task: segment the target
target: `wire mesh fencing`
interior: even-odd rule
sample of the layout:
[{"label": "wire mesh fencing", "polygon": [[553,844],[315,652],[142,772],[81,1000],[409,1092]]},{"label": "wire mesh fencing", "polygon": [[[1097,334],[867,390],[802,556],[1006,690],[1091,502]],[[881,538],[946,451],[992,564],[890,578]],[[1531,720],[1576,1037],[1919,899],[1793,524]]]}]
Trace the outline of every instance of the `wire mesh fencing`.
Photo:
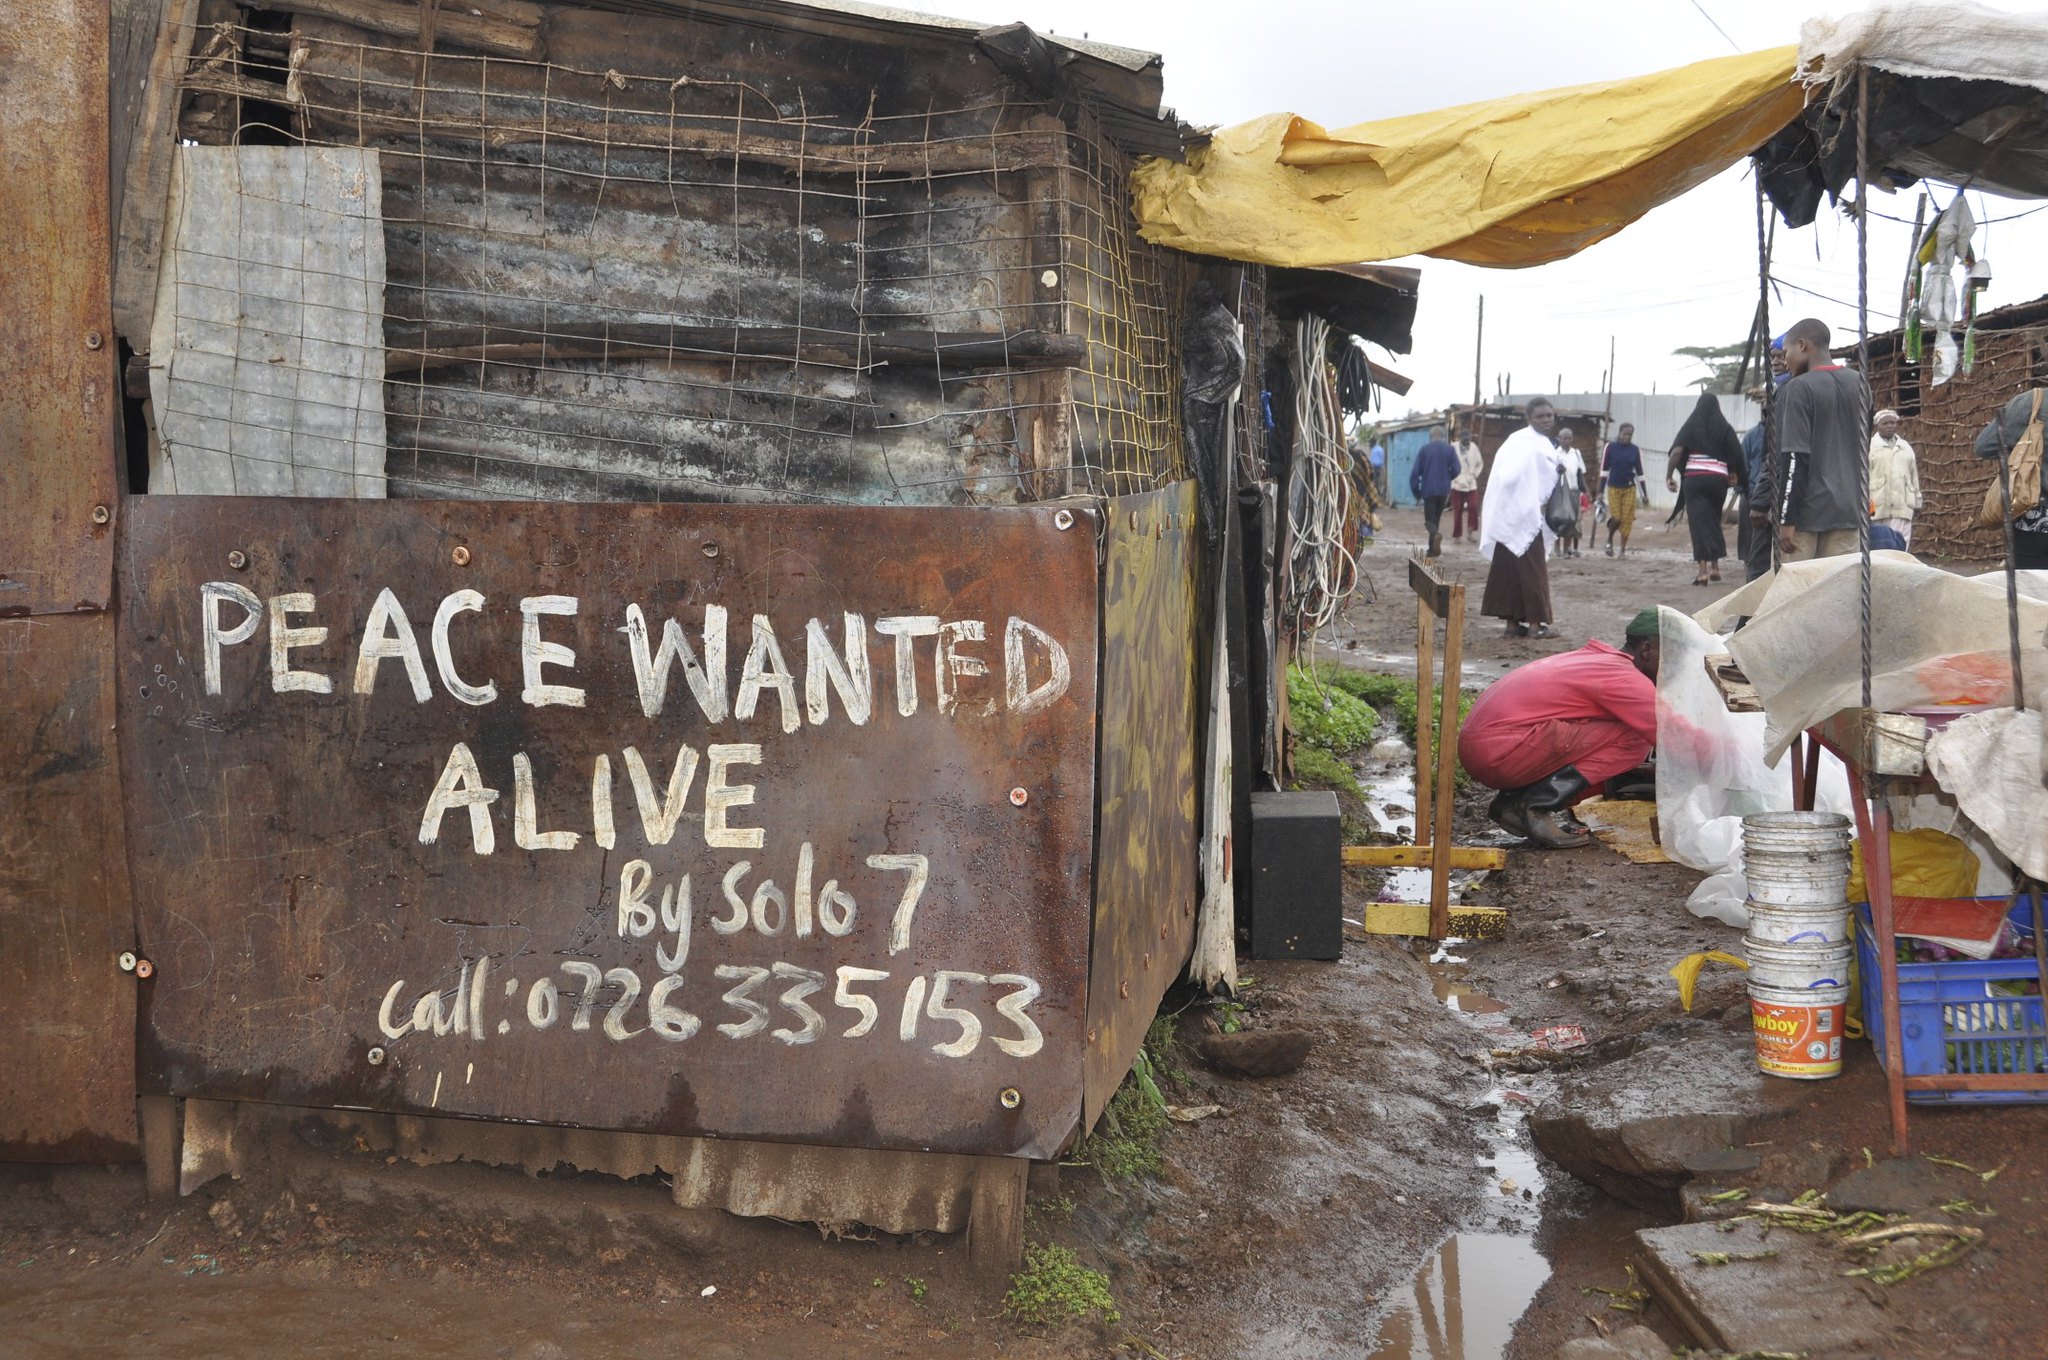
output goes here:
[{"label": "wire mesh fencing", "polygon": [[[1006,503],[1074,492],[1122,495],[1184,476],[1174,341],[1191,262],[1138,239],[1128,207],[1128,160],[1087,110],[1000,99],[915,109],[819,105],[739,79],[635,74],[617,67],[421,49],[335,21],[298,16],[286,32],[237,24],[202,25],[183,76],[188,137],[222,144],[370,150],[382,219],[381,372],[389,494],[529,499],[796,500],[881,504]],[[332,291],[236,267],[247,243],[210,228],[201,204],[186,244],[236,277],[235,315],[263,314],[274,290],[302,299]],[[191,300],[166,295],[172,326]]]}]

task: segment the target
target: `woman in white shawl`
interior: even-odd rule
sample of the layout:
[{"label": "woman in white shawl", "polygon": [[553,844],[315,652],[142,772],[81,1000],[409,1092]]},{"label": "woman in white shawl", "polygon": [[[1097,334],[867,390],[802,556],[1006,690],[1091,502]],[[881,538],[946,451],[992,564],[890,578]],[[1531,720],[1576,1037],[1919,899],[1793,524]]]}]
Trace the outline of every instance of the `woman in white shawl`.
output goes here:
[{"label": "woman in white shawl", "polygon": [[1492,559],[1482,601],[1482,613],[1506,620],[1505,636],[1558,637],[1552,626],[1552,610],[1546,556],[1556,537],[1545,522],[1544,506],[1557,482],[1560,459],[1551,437],[1557,419],[1551,403],[1540,396],[1526,406],[1528,425],[1510,435],[1494,454],[1482,503],[1480,551]]}]

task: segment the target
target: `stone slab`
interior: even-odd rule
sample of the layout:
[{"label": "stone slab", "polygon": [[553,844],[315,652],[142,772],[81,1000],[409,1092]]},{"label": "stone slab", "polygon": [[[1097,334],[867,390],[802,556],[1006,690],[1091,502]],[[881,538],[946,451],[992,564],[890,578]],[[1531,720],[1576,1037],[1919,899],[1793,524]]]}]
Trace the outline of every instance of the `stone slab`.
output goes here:
[{"label": "stone slab", "polygon": [[1752,1039],[1705,1022],[1694,1022],[1663,1042],[1623,1059],[1568,1076],[1531,1116],[1530,1129],[1537,1148],[1566,1171],[1624,1201],[1658,1213],[1677,1214],[1679,1189],[1695,1176],[1695,1163],[1720,1157],[1759,1139],[1758,1128],[1790,1112],[1790,1096],[1772,1089],[1755,1068]]},{"label": "stone slab", "polygon": [[[1886,1354],[1887,1317],[1883,1309],[1840,1272],[1851,1265],[1829,1238],[1778,1229],[1766,1235],[1757,1223],[1741,1223],[1724,1232],[1722,1224],[1690,1223],[1636,1232],[1638,1270],[1645,1286],[1702,1347],[1732,1353],[1763,1351],[1813,1354]],[[1704,1266],[1692,1252],[1756,1253],[1768,1250],[1779,1253],[1770,1259]]]}]

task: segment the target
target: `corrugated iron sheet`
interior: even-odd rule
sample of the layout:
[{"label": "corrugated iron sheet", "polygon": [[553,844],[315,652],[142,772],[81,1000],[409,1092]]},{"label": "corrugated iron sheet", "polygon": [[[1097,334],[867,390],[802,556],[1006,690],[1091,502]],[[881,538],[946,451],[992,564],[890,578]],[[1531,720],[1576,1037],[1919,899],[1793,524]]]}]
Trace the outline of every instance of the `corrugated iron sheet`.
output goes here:
[{"label": "corrugated iron sheet", "polygon": [[[122,566],[124,757],[141,933],[155,972],[144,993],[143,1083],[167,1093],[847,1146],[1049,1156],[1080,1114],[1094,780],[1097,573],[1092,514],[1071,510],[904,510],[145,498],[134,505]],[[628,606],[647,621],[651,656],[669,619],[726,693],[706,702],[678,662],[654,717],[634,663]],[[437,788],[496,791],[490,801],[429,816]],[[873,675],[870,716],[848,718],[859,663]],[[712,607],[727,610],[725,657],[713,661],[705,623]],[[846,615],[867,645],[845,650]]]},{"label": "corrugated iron sheet", "polygon": [[1192,481],[1161,491],[1109,500],[1104,584],[1100,815],[1087,1018],[1088,1032],[1085,1120],[1091,1127],[1132,1063],[1162,996],[1181,972],[1192,948],[1197,897],[1196,752],[1199,746],[1197,611],[1196,596],[1198,530]]}]

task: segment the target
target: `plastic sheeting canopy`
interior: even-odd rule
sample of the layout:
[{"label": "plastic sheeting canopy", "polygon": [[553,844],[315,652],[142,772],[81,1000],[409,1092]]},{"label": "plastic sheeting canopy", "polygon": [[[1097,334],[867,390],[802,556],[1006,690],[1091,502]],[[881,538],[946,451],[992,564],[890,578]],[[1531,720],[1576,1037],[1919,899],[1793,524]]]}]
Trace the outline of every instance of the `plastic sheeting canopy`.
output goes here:
[{"label": "plastic sheeting canopy", "polygon": [[1565,258],[1619,231],[1657,205],[1692,189],[1756,148],[1800,113],[1806,95],[1794,79],[1796,49],[1788,46],[1628,79],[1498,99],[1329,131],[1289,113],[1274,114],[1223,130],[1182,164],[1158,159],[1142,161],[1133,173],[1134,207],[1145,239],[1190,252],[1285,267],[1319,267],[1424,254],[1481,265],[1524,268]]}]

